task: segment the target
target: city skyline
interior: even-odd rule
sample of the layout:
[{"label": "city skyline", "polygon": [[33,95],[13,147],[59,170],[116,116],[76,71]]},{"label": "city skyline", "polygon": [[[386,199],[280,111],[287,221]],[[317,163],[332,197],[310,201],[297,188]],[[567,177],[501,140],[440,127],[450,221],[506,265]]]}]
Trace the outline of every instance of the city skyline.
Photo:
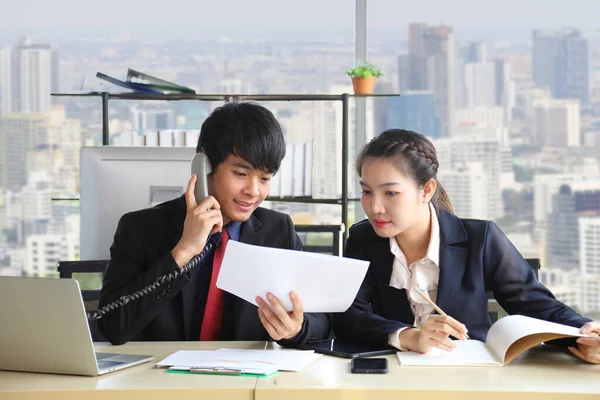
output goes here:
[{"label": "city skyline", "polygon": [[[577,40],[564,40],[564,24],[533,26],[519,40],[473,42],[459,39],[462,28],[456,24],[423,23],[416,19],[398,29],[397,39],[369,46],[366,58],[380,66],[385,75],[377,82],[376,91],[402,94],[406,96],[367,100],[365,112],[365,139],[391,127],[414,129],[429,135],[437,148],[441,182],[446,187],[461,216],[495,220],[526,257],[540,258],[549,273],[542,276],[558,288],[557,296],[587,310],[599,310],[593,286],[578,294],[572,282],[600,282],[600,265],[594,257],[582,256],[564,266],[547,247],[566,235],[590,236],[600,209],[600,159],[600,115],[596,110],[600,100],[600,56],[583,30]],[[59,91],[79,91],[83,74],[89,76],[84,90],[122,90],[93,77],[99,71],[122,79],[129,67],[196,88],[201,93],[351,93],[350,79],[343,73],[354,61],[353,35],[344,42],[303,40],[262,44],[204,38],[199,46],[189,47],[194,38],[135,41],[132,36],[117,36],[60,45],[48,38],[32,42],[50,46],[59,56]],[[12,267],[30,275],[54,273],[56,257],[79,257],[79,206],[66,202],[51,201],[50,197],[71,197],[79,195],[79,149],[83,146],[101,144],[101,115],[97,98],[53,98],[52,111],[35,114],[10,112],[0,118],[0,143],[9,144],[0,151],[0,273]],[[311,175],[309,191],[316,197],[338,197],[341,184],[341,106],[333,103],[270,102],[265,104],[279,118],[289,144],[295,146],[293,164]],[[197,130],[216,104],[192,102],[140,102],[110,101],[110,145],[154,145],[183,134],[172,130]],[[273,203],[273,207],[291,214],[296,224],[339,224],[340,207]],[[571,184],[575,202],[591,201],[590,205],[557,221],[549,217],[564,182]],[[550,27],[555,46],[540,52],[535,49],[533,31]],[[47,61],[31,58],[31,63],[47,77],[52,69]],[[551,236],[549,226],[563,226],[562,221],[570,221],[562,235]],[[540,77],[534,66],[546,63],[554,74]],[[37,259],[30,251],[50,252],[58,247],[61,251],[48,258]],[[356,131],[354,102],[349,109],[351,139]],[[277,190],[281,193],[300,190],[282,179]],[[7,43],[13,50],[22,41],[15,33]],[[568,250],[589,253],[590,249],[575,244]],[[576,44],[580,50],[565,53],[562,49]],[[6,62],[19,75],[22,66]],[[358,150],[350,145],[351,160]],[[4,54],[19,55],[6,47]],[[575,89],[562,89],[565,82]],[[572,275],[579,270],[584,278]]]}]

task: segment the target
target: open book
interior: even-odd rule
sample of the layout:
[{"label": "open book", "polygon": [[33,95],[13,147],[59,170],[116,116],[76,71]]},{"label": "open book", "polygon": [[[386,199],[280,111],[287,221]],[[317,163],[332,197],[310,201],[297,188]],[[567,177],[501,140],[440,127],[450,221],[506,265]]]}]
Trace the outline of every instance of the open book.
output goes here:
[{"label": "open book", "polygon": [[426,354],[414,352],[397,352],[397,356],[401,365],[422,366],[502,366],[508,364],[516,357],[525,351],[543,342],[555,339],[570,337],[584,337],[589,335],[579,333],[579,329],[568,326],[519,315],[513,315],[502,318],[491,326],[485,343],[476,340],[456,341],[457,348],[450,352],[439,349],[434,349]]}]

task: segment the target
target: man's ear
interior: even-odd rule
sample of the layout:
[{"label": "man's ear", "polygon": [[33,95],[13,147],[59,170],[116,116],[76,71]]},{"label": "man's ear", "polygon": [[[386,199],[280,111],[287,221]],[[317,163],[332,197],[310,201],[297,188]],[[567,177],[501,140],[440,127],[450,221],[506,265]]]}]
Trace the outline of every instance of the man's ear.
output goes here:
[{"label": "man's ear", "polygon": [[423,187],[423,203],[429,203],[432,199],[437,189],[437,184],[436,180],[432,178],[432,179],[428,180]]}]

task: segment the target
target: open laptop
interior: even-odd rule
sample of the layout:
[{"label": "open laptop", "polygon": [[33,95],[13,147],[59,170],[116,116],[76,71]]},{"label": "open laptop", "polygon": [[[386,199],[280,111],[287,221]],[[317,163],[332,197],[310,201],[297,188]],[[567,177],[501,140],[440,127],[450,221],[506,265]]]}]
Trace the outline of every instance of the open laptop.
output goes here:
[{"label": "open laptop", "polygon": [[153,360],[154,356],[121,354],[95,353],[78,282],[71,279],[8,277],[0,277],[0,370],[96,376]]}]

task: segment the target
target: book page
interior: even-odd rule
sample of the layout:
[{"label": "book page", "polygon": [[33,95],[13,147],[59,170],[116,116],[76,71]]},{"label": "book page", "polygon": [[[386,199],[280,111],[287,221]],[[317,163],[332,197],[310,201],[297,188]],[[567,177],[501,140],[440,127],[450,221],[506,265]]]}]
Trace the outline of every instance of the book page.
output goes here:
[{"label": "book page", "polygon": [[436,348],[425,354],[414,352],[397,352],[397,358],[402,366],[502,366],[502,362],[496,358],[483,342],[472,340],[460,341],[458,340],[453,342],[458,346],[453,351],[449,352]]},{"label": "book page", "polygon": [[520,315],[513,315],[502,318],[492,325],[488,333],[486,343],[491,352],[495,355],[496,359],[502,360],[504,364],[507,364],[524,351],[542,342],[559,338],[570,337],[581,337],[586,335],[579,333],[579,329],[577,328]]}]

